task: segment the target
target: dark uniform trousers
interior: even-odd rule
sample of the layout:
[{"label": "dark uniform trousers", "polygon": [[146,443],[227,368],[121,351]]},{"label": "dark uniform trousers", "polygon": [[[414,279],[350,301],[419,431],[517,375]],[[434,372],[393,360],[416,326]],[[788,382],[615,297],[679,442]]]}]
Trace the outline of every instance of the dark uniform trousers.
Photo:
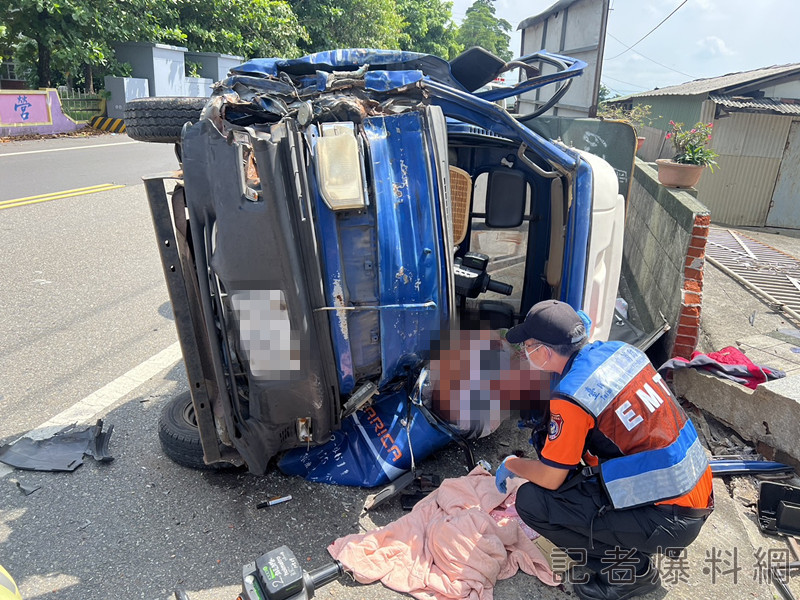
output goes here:
[{"label": "dark uniform trousers", "polygon": [[[604,509],[610,502],[595,477],[563,491],[551,491],[531,483],[522,484],[517,493],[516,510],[526,524],[556,545],[567,551],[571,557],[601,575],[635,567],[638,574],[647,570],[651,554],[671,548],[685,548],[697,537],[709,511],[699,511],[677,507],[652,505],[624,510]],[[631,550],[635,551],[623,560]]]}]

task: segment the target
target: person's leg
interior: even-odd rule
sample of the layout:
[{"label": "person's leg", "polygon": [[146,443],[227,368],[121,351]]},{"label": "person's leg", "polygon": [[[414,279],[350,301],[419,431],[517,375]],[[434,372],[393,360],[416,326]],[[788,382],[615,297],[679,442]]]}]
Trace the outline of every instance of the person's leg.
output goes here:
[{"label": "person's leg", "polygon": [[547,490],[533,484],[525,484],[518,490],[516,508],[524,522],[558,546],[568,551],[573,549],[570,555],[578,561],[580,553],[574,550],[586,551],[586,566],[597,572],[606,572],[616,563],[622,563],[631,572],[644,570],[648,564],[648,555],[639,551],[643,543],[653,532],[657,526],[646,519],[640,518],[639,511],[615,511],[606,509],[600,514],[607,502],[604,492],[596,482],[588,481],[563,492]]},{"label": "person's leg", "polygon": [[591,600],[616,600],[633,597],[651,591],[659,586],[658,572],[651,569],[650,555],[668,548],[684,548],[694,540],[699,532],[704,520],[675,516],[670,512],[653,506],[624,510],[601,509],[606,503],[605,495],[597,482],[588,481],[563,492],[554,492],[532,484],[525,484],[518,490],[516,508],[524,522],[552,542],[570,552],[571,557],[579,560],[583,557],[575,550],[586,551],[586,566],[594,570],[599,576],[574,587],[579,597]]}]

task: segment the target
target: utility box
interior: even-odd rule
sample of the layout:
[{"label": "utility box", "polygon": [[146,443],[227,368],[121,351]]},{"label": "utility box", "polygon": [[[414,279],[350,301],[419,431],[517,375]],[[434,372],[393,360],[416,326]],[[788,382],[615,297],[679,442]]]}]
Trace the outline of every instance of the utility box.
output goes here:
[{"label": "utility box", "polygon": [[141,78],[133,78],[106,76],[104,80],[104,87],[106,91],[110,92],[111,96],[107,103],[107,116],[111,118],[124,118],[124,111],[126,102],[138,98],[149,97],[149,83],[147,79]]},{"label": "utility box", "polygon": [[115,45],[116,58],[121,62],[128,62],[133,66],[133,77],[147,79],[149,86],[150,95],[155,97],[176,96],[186,96],[184,53],[188,50],[184,47],[148,42],[126,42]]},{"label": "utility box", "polygon": [[190,97],[209,97],[211,94],[211,87],[214,81],[210,78],[198,77],[186,77],[185,80],[184,91],[183,95]]},{"label": "utility box", "polygon": [[194,52],[190,51],[185,54],[185,60],[200,64],[200,75],[204,78],[210,78],[214,83],[226,78],[231,68],[239,65],[244,61],[244,57],[210,52]]}]

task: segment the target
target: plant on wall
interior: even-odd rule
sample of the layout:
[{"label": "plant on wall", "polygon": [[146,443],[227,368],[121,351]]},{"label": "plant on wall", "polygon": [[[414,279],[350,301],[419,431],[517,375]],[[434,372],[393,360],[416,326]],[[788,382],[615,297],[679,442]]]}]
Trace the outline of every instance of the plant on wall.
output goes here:
[{"label": "plant on wall", "polygon": [[690,130],[686,130],[683,123],[669,122],[673,130],[666,134],[666,139],[671,141],[676,152],[672,159],[675,163],[703,166],[708,166],[711,173],[717,165],[716,159],[718,155],[714,150],[708,147],[712,138],[713,123],[706,124],[699,122]]}]

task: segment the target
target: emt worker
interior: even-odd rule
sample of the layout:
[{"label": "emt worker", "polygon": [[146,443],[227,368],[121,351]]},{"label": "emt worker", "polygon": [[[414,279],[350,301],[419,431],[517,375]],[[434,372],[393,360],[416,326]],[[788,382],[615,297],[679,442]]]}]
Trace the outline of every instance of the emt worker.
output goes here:
[{"label": "emt worker", "polygon": [[548,299],[533,306],[522,323],[507,331],[508,342],[522,345],[532,367],[557,374],[549,407],[549,433],[537,460],[508,456],[495,473],[498,488],[505,493],[507,477],[517,476],[529,480],[518,489],[515,507],[524,522],[595,573],[573,584],[579,598],[619,600],[645,594],[660,587],[660,576],[650,557],[659,551],[673,557],[693,541],[713,508],[712,474],[694,426],[642,351],[623,342],[587,342],[589,322],[566,303]]}]

